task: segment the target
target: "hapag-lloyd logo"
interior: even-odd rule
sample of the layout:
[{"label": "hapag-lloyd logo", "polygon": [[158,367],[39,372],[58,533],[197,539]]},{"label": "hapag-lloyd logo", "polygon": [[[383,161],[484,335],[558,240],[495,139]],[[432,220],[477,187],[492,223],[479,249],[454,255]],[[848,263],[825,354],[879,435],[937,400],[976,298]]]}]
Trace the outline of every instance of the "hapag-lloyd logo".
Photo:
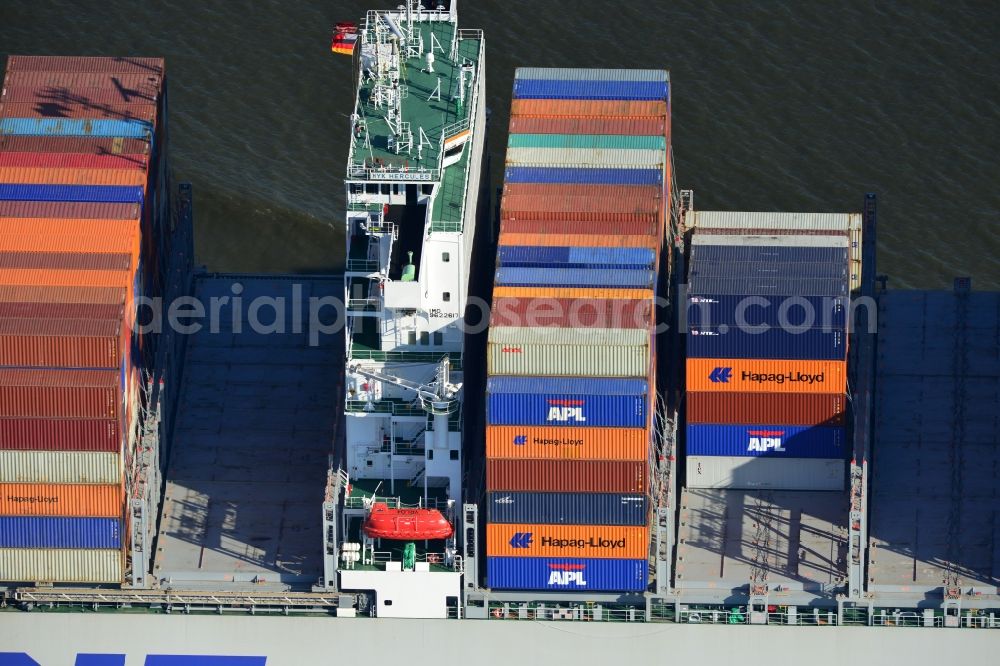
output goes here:
[{"label": "hapag-lloyd logo", "polygon": [[584,578],[584,573],[587,565],[579,564],[549,564],[550,572],[548,582],[549,585],[553,585],[579,587],[586,587],[588,583]]},{"label": "hapag-lloyd logo", "polygon": [[785,431],[781,430],[748,430],[748,451],[764,452],[769,451],[785,452],[782,439]]},{"label": "hapag-lloyd logo", "polygon": [[586,418],[584,412],[585,401],[576,399],[547,399],[546,401],[549,406],[548,413],[546,420],[558,422],[586,422]]}]

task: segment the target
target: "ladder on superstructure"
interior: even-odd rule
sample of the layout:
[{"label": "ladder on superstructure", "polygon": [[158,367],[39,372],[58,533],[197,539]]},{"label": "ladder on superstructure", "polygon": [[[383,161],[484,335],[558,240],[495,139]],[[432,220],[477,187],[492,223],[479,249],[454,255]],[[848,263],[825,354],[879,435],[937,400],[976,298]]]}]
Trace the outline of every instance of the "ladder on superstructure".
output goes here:
[{"label": "ladder on superstructure", "polygon": [[773,517],[772,513],[773,505],[771,493],[759,492],[755,494],[754,519],[754,533],[751,540],[752,558],[749,579],[748,616],[751,624],[767,624],[769,586],[768,582],[771,541],[773,530],[772,523]]}]

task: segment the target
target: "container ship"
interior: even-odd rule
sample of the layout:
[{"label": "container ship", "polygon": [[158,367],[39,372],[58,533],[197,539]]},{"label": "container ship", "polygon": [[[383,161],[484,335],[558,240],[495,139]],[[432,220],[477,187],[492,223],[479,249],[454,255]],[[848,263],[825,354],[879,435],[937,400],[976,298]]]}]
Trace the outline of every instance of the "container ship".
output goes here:
[{"label": "container ship", "polygon": [[[0,661],[15,653],[64,664],[74,653],[169,651],[171,646],[137,639],[184,623],[191,651],[309,663],[319,654],[297,631],[339,632],[343,617],[379,617],[368,625],[436,633],[435,619],[470,620],[446,637],[473,651],[499,626],[528,641],[538,621],[587,621],[586,629],[551,638],[552,645],[595,655],[620,621],[636,627],[635,644],[658,650],[657,628],[675,624],[1000,628],[1000,551],[996,546],[997,436],[999,293],[975,292],[964,278],[950,291],[893,290],[875,268],[876,196],[864,195],[858,212],[816,213],[701,211],[673,175],[670,75],[665,69],[518,68],[513,86],[501,191],[490,206],[484,34],[459,27],[456,3],[410,2],[337,29],[333,50],[351,55],[356,80],[346,170],[345,271],[324,276],[211,273],[193,265],[193,189],[170,178],[166,70],[162,59],[10,56],[0,106],[0,575],[2,597]],[[338,617],[301,619],[287,632],[242,615],[295,614]],[[176,302],[201,303],[178,327]],[[73,639],[47,646],[40,635],[56,630]],[[46,611],[119,610],[92,616]]]}]

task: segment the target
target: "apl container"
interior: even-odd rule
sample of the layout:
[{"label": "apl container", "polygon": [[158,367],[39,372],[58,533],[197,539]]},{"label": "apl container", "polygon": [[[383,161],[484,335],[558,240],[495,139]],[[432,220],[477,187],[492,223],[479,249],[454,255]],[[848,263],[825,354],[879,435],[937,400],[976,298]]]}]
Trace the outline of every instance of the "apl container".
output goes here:
[{"label": "apl container", "polygon": [[732,456],[786,458],[845,458],[848,450],[844,428],[834,427],[778,425],[739,425],[693,424],[687,426],[687,456]]},{"label": "apl container", "polygon": [[19,517],[0,516],[0,549],[15,548],[108,549],[119,549],[122,545],[120,520],[112,518]]},{"label": "apl container", "polygon": [[776,360],[736,359],[729,358],[717,359],[688,358],[686,368],[686,383],[688,391],[800,393],[844,393],[846,388],[846,361]]},{"label": "apl container", "polygon": [[140,139],[129,139],[121,137],[88,137],[0,135],[0,153],[49,155],[60,154],[85,154],[97,156],[140,155],[149,155],[152,146],[147,141]]},{"label": "apl container", "polygon": [[73,152],[64,153],[54,152],[0,152],[0,167],[6,168],[81,169],[135,170],[142,171],[148,167],[148,156],[144,154],[130,154],[91,153]]},{"label": "apl container", "polygon": [[646,427],[648,418],[648,383],[644,380],[631,379],[490,377],[487,384],[488,402],[488,425],[533,425]]},{"label": "apl container", "polygon": [[490,492],[487,496],[487,521],[493,523],[527,523],[542,524],[647,526],[649,510],[648,498],[642,494],[570,493]]},{"label": "apl container", "polygon": [[568,557],[626,559],[640,559],[647,556],[649,547],[649,530],[645,527],[623,526],[566,525],[512,524],[488,523],[486,527],[486,540],[487,556]]},{"label": "apl container", "polygon": [[647,560],[526,557],[488,557],[487,562],[487,586],[493,589],[532,590],[609,591],[644,591],[649,583]]},{"label": "apl container", "polygon": [[767,423],[781,423],[800,426],[819,426],[838,427],[843,426],[846,407],[846,396],[842,394],[794,393],[729,393],[690,391],[685,395],[687,420],[689,424],[742,424],[758,422]]},{"label": "apl container", "polygon": [[494,491],[620,493],[644,493],[648,491],[648,462],[644,461],[506,460],[493,459],[486,462],[487,489]]},{"label": "apl container", "polygon": [[510,426],[486,426],[486,456],[490,459],[535,459],[641,461],[647,461],[650,442],[650,432],[645,428]]},{"label": "apl container", "polygon": [[84,73],[89,72],[109,74],[144,74],[162,77],[164,70],[164,62],[163,58],[119,57],[40,56],[10,55],[7,60],[7,72],[34,71],[47,71],[63,73],[76,72]]},{"label": "apl container", "polygon": [[788,330],[777,328],[757,331],[748,327],[728,326],[724,324],[717,327],[689,327],[686,344],[688,358],[792,359],[844,361],[847,354],[847,331],[818,329]]}]

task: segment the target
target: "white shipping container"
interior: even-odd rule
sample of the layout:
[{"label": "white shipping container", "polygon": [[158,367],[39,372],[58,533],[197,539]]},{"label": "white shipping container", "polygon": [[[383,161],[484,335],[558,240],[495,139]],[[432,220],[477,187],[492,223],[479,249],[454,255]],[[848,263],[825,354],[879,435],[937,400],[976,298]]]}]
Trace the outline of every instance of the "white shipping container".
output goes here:
[{"label": "white shipping container", "polygon": [[811,491],[841,491],[845,488],[846,460],[835,459],[777,458],[712,456],[688,456],[686,465],[687,475],[687,487],[692,488],[796,490]]},{"label": "white shipping container", "polygon": [[118,453],[102,452],[1,450],[0,455],[0,483],[46,483],[69,484],[119,484],[122,479],[121,457]]},{"label": "white shipping container", "polygon": [[9,548],[0,550],[0,581],[33,583],[37,582],[54,583],[121,583],[123,578],[122,552],[118,550],[104,549],[42,549]]},{"label": "white shipping container", "polygon": [[814,247],[847,248],[851,245],[847,236],[839,235],[758,235],[700,234],[696,232],[692,237],[692,246],[699,246],[703,245],[712,246],[722,245],[733,246],[792,247]]},{"label": "white shipping container", "polygon": [[703,229],[744,229],[748,230],[777,229],[787,232],[806,232],[829,231],[839,234],[847,234],[851,226],[851,219],[860,215],[855,213],[801,213],[755,212],[705,211],[688,211],[685,221],[688,228]]},{"label": "white shipping container", "polygon": [[488,373],[492,375],[589,377],[646,378],[650,372],[649,346],[571,346],[563,344],[526,344],[490,343],[487,348]]},{"label": "white shipping container", "polygon": [[651,166],[662,167],[665,161],[665,151],[650,149],[599,149],[521,147],[523,148],[508,148],[506,152],[506,166],[574,166],[578,167],[597,166],[608,168],[629,168],[641,166]]},{"label": "white shipping container", "polygon": [[646,69],[611,69],[589,68],[560,68],[520,67],[515,70],[515,79],[571,80],[578,81],[635,81],[658,82],[669,81],[669,74],[668,70]]},{"label": "white shipping container", "polygon": [[489,342],[500,344],[549,344],[590,346],[601,345],[632,346],[649,346],[651,333],[648,329],[590,328],[574,328],[547,326],[528,327],[494,326],[489,329]]}]

